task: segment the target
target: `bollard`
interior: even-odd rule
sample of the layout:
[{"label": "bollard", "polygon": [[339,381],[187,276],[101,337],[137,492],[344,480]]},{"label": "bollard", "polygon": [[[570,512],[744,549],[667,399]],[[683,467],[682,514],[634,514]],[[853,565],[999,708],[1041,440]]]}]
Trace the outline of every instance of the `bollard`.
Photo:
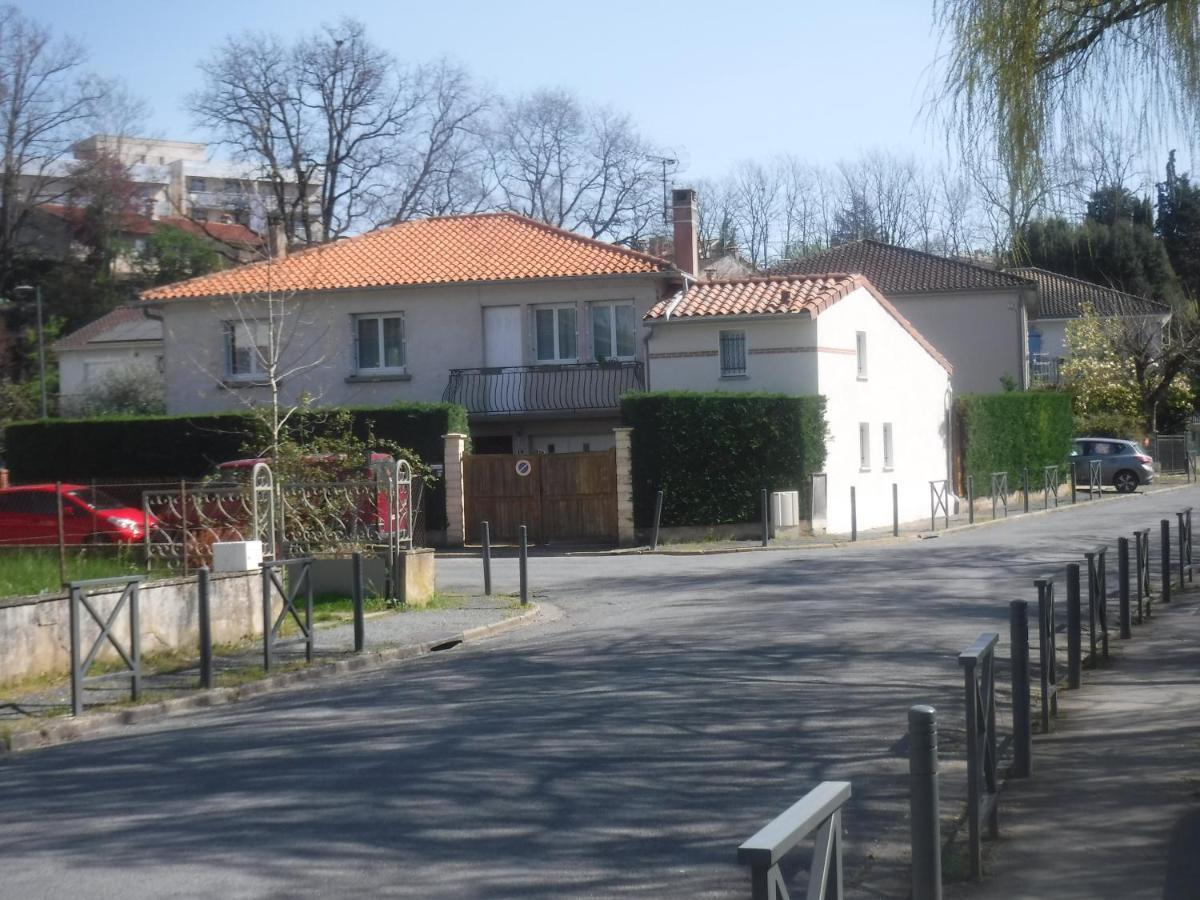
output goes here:
[{"label": "bollard", "polygon": [[651,550],[656,551],[659,539],[659,533],[663,503],[664,491],[658,490],[656,494],[655,511],[653,523]]},{"label": "bollard", "polygon": [[273,621],[271,605],[271,580],[269,568],[263,567],[261,573],[262,579],[261,588],[262,592],[263,632],[263,664],[264,672],[270,672],[272,657],[272,641]]},{"label": "bollard", "polygon": [[203,565],[197,570],[198,614],[201,687],[207,689],[213,688],[213,668],[209,569]]},{"label": "bollard", "polygon": [[481,522],[481,552],[483,568],[484,592],[484,596],[491,596],[492,592],[491,561],[490,532],[489,522],[485,520]]},{"label": "bollard", "polygon": [[770,534],[769,497],[767,488],[761,489],[761,509],[762,513],[761,534],[761,546],[765,547],[768,546]]},{"label": "bollard", "polygon": [[1080,566],[1076,563],[1072,563],[1067,566],[1067,632],[1068,654],[1068,688],[1077,689],[1081,684],[1082,650],[1081,622],[1082,618],[1080,575]]},{"label": "bollard", "polygon": [[1024,513],[1030,513],[1030,501],[1029,470],[1026,466],[1022,471],[1023,499],[1023,509]]},{"label": "bollard", "polygon": [[1186,561],[1187,550],[1185,544],[1187,536],[1185,530],[1186,525],[1184,517],[1185,513],[1181,511],[1176,513],[1178,521],[1177,537],[1178,543],[1178,571],[1181,592],[1185,585]]},{"label": "bollard", "polygon": [[856,502],[856,488],[851,485],[850,490],[851,524],[851,541],[857,541],[857,525]]},{"label": "bollard", "polygon": [[898,494],[898,484],[893,481],[892,488],[893,522],[893,536],[898,538],[899,532]]},{"label": "bollard", "polygon": [[394,556],[394,583],[396,590],[396,601],[402,607],[407,606],[407,570],[408,554],[403,550],[399,550]]},{"label": "bollard", "polygon": [[1119,592],[1119,615],[1120,635],[1122,639],[1131,639],[1131,617],[1129,579],[1129,542],[1127,538],[1121,536],[1118,540],[1118,570]]},{"label": "bollard", "polygon": [[362,652],[365,644],[364,581],[363,559],[361,552],[354,552],[352,556],[352,592],[353,614],[354,646],[355,652]]},{"label": "bollard", "polygon": [[1144,623],[1144,617],[1149,614],[1149,580],[1148,575],[1149,561],[1148,557],[1149,545],[1148,530],[1134,531],[1136,558],[1137,612],[1136,622],[1140,625]]},{"label": "bollard", "polygon": [[939,794],[936,711],[932,706],[916,705],[911,707],[908,714],[910,751],[909,768],[912,875],[912,900],[938,900],[942,897],[941,874],[941,843],[939,821]]},{"label": "bollard", "polygon": [[527,605],[528,601],[528,569],[527,562],[528,558],[527,527],[522,524],[519,529],[519,569],[520,591],[520,602],[522,606]]},{"label": "bollard", "polygon": [[1013,734],[1014,758],[1012,772],[1013,777],[1030,777],[1032,770],[1031,690],[1030,683],[1031,676],[1029,648],[1028,602],[1014,599],[1010,604],[1010,632]]},{"label": "bollard", "polygon": [[1162,519],[1160,523],[1161,563],[1161,588],[1160,601],[1168,604],[1171,600],[1171,570],[1170,523],[1168,519]]},{"label": "bollard", "polygon": [[1071,504],[1077,504],[1077,482],[1075,468],[1073,462],[1070,467],[1071,481]]},{"label": "bollard", "polygon": [[973,476],[967,475],[967,504],[968,508],[969,524],[974,524],[975,518],[974,490],[973,481]]}]

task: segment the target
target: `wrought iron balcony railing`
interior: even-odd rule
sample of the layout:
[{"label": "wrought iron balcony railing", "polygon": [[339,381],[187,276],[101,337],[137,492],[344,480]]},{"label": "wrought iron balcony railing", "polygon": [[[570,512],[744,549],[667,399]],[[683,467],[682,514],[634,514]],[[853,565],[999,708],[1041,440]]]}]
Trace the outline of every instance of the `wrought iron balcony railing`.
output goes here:
[{"label": "wrought iron balcony railing", "polygon": [[617,410],[622,393],[645,388],[644,371],[641,361],[614,362],[493,368],[452,369],[443,399],[464,406],[473,415],[513,415],[546,412],[565,412],[589,410]]},{"label": "wrought iron balcony railing", "polygon": [[1030,377],[1033,384],[1057,385],[1060,380],[1059,366],[1063,360],[1043,354],[1031,354],[1029,358],[1030,366]]}]

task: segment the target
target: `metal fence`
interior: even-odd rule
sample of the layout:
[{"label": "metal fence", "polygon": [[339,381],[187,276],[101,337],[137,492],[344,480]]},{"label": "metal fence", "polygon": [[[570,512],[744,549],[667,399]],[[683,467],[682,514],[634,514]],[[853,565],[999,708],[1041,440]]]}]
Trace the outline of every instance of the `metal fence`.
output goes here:
[{"label": "metal fence", "polygon": [[1188,434],[1168,435],[1156,433],[1150,436],[1149,453],[1158,465],[1162,474],[1180,474],[1189,472]]},{"label": "metal fence", "polygon": [[[76,716],[82,715],[84,706],[84,686],[92,666],[106,645],[114,649],[125,666],[119,672],[96,676],[105,678],[128,671],[130,679],[131,697],[135,702],[141,698],[141,667],[139,601],[139,586],[144,578],[140,576],[80,580],[69,583],[69,611],[72,713]],[[83,641],[83,617],[85,612],[99,629],[99,633],[85,653]],[[102,614],[93,601],[101,594],[112,594],[117,587],[121,593],[107,614]],[[129,639],[126,643],[113,631],[123,611],[127,613]]]},{"label": "metal fence", "polygon": [[982,832],[984,825],[993,839],[998,836],[998,802],[995,678],[995,648],[999,638],[998,633],[984,633],[972,645],[958,657],[964,672],[968,784],[968,812],[969,848],[972,876],[978,879],[982,874]]}]

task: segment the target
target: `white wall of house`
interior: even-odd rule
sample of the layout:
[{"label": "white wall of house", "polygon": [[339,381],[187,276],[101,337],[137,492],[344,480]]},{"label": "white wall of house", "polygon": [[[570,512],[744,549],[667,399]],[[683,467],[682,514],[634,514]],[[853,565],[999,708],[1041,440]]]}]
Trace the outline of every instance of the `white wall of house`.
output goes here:
[{"label": "white wall of house", "polygon": [[[898,483],[901,522],[928,516],[929,481],[947,477],[946,414],[951,395],[948,371],[866,290],[859,288],[812,319],[797,317],[715,318],[654,324],[649,344],[651,389],[660,390],[774,391],[796,395],[824,395],[828,427],[826,468],[828,497],[827,529],[837,534],[850,531],[849,487],[856,487],[858,528],[863,530],[892,524],[891,484]],[[747,370],[744,377],[720,377],[719,332],[739,329],[745,333]],[[870,463],[860,466],[860,423],[866,422],[870,437]],[[866,333],[866,378],[858,378],[857,332]],[[884,467],[883,424],[892,426],[893,464]]]},{"label": "white wall of house", "polygon": [[1028,321],[1020,290],[994,290],[945,294],[894,294],[887,297],[904,317],[948,359],[954,369],[953,381],[956,393],[997,393],[1002,390],[1001,375],[1011,376],[1020,387],[1028,384],[1026,368]]},{"label": "white wall of house", "polygon": [[[1041,337],[1041,354],[1048,357],[1065,359],[1070,356],[1066,344],[1066,330],[1068,325],[1077,319],[1070,318],[1066,319],[1035,319],[1030,322],[1030,331],[1040,333]],[[1169,320],[1170,316],[1150,316],[1148,317],[1131,317],[1142,328],[1152,328],[1160,331]]]},{"label": "white wall of house", "polygon": [[[592,307],[604,303],[632,304],[635,325],[633,359],[646,361],[642,329],[636,324],[658,299],[659,281],[648,277],[575,279],[326,292],[289,298],[280,328],[280,371],[295,371],[283,384],[282,402],[291,406],[306,394],[317,405],[381,406],[403,401],[440,402],[452,369],[484,367],[502,350],[508,363],[525,364],[593,361]],[[258,377],[234,375],[229,370],[226,349],[226,323],[266,322],[269,315],[262,304],[224,300],[169,300],[162,304],[166,365],[167,409],[172,414],[217,412],[270,403],[270,392]],[[403,366],[360,371],[356,357],[356,322],[363,316],[403,317]],[[576,322],[574,355],[559,359],[538,359],[535,323],[537,308],[573,308]],[[485,352],[485,311],[489,306],[515,309],[517,326],[507,331],[502,347],[492,343],[492,359]],[[573,423],[570,436],[605,435],[610,442],[612,421],[598,422],[565,414]],[[557,432],[543,422],[532,436]]]},{"label": "white wall of house", "polygon": [[84,392],[88,387],[102,382],[108,374],[133,368],[144,368],[146,378],[161,379],[160,366],[163,354],[162,342],[144,342],[106,344],[82,349],[58,350],[59,390],[61,397],[74,397]]},{"label": "white wall of house", "polygon": [[[830,351],[817,354],[819,392],[826,397],[829,432],[826,464],[829,532],[842,533],[850,531],[850,487],[856,488],[858,529],[885,527],[892,523],[892,483],[897,484],[900,522],[917,520],[929,515],[929,481],[947,478],[946,412],[950,402],[950,379],[946,369],[868,292],[861,288],[821,313],[816,320],[820,345]],[[859,377],[857,333],[864,332],[866,345],[865,377]],[[868,437],[868,461],[863,465],[860,442],[860,426],[865,423]],[[892,436],[891,460],[885,459],[884,426],[889,424]]]}]

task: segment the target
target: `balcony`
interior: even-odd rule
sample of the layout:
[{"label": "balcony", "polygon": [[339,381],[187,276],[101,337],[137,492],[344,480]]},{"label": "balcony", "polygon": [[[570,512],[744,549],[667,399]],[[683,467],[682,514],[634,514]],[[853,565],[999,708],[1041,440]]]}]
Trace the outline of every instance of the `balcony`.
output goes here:
[{"label": "balcony", "polygon": [[1060,382],[1060,366],[1062,359],[1044,354],[1031,354],[1029,360],[1031,385],[1046,385],[1057,386]]},{"label": "balcony", "polygon": [[619,399],[626,392],[645,389],[644,369],[641,361],[614,362],[494,368],[452,369],[443,400],[463,405],[472,416],[513,416],[537,414],[617,411]]}]

